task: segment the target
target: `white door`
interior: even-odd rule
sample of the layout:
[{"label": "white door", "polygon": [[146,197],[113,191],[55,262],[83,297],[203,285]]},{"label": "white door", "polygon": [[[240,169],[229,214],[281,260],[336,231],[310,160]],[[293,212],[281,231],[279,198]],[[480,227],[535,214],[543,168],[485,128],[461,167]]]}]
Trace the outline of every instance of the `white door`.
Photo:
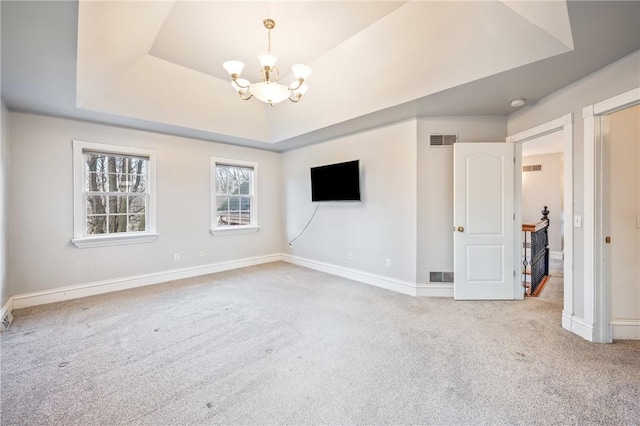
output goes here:
[{"label": "white door", "polygon": [[516,296],[516,278],[521,276],[514,271],[514,216],[515,212],[514,199],[514,145],[510,143],[456,143],[454,147],[454,298],[458,300],[501,299],[512,299],[521,298]]},{"label": "white door", "polygon": [[602,313],[610,326],[603,338],[605,342],[621,339],[640,340],[640,170],[640,105],[636,105],[602,117],[601,122],[602,142],[603,188],[601,192],[603,215],[603,234],[610,239],[602,246],[603,268],[603,279],[608,286],[609,304]]}]

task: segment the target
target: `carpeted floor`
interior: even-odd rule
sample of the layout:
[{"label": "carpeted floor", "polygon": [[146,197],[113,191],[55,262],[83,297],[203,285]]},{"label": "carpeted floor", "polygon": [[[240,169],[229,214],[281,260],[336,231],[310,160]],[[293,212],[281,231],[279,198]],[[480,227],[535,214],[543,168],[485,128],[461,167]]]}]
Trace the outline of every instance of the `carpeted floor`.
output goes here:
[{"label": "carpeted floor", "polygon": [[562,279],[554,276],[540,297],[517,302],[457,302],[450,299],[413,298],[285,263],[275,263],[155,286],[15,311],[15,320],[9,331],[1,334],[1,424],[6,425],[63,425],[284,424],[640,424],[640,342],[625,341],[610,345],[592,344],[560,328]]}]

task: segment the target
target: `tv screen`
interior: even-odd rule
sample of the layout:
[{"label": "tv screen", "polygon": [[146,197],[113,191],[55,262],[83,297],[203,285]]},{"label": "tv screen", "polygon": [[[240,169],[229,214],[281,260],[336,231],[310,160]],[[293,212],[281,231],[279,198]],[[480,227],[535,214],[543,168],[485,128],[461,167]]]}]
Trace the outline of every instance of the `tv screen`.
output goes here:
[{"label": "tv screen", "polygon": [[332,201],[360,201],[359,166],[359,160],[352,161],[321,166],[311,168],[311,189],[313,202]]}]

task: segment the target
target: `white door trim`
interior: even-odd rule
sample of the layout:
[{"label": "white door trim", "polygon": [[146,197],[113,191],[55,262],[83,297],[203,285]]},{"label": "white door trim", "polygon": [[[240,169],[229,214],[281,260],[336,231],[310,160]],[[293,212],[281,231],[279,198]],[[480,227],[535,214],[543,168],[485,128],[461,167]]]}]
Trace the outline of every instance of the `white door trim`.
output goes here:
[{"label": "white door trim", "polygon": [[612,342],[609,307],[609,291],[604,269],[602,266],[604,237],[602,229],[604,215],[602,199],[602,175],[603,169],[601,147],[601,117],[640,103],[640,87],[583,108],[584,134],[584,292],[584,319],[586,323],[593,324],[593,330],[590,341],[601,343],[608,343]]},{"label": "white door trim", "polygon": [[[522,170],[522,143],[548,134],[562,131],[564,172],[563,178],[564,182],[564,219],[563,223],[564,241],[564,301],[562,317],[562,327],[581,336],[582,330],[580,321],[576,321],[573,306],[573,169],[573,114],[570,113],[532,128],[507,137],[507,142],[516,143],[516,169]],[[516,214],[515,228],[517,256],[513,257],[519,263],[521,255],[519,251],[522,246],[521,235],[522,222],[521,199],[522,177],[521,173],[516,173],[515,197],[516,207]],[[514,266],[521,268],[520,264]]]}]

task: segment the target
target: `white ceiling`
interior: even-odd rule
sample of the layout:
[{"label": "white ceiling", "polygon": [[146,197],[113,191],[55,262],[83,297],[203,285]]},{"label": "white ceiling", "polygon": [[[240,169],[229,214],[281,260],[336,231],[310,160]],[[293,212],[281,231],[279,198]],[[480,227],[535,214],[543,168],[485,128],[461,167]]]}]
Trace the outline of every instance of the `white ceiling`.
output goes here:
[{"label": "white ceiling", "polygon": [[[523,96],[531,102],[640,48],[640,2],[487,1],[475,2],[444,1],[374,2],[344,1],[144,1],[16,2],[3,0],[2,6],[2,98],[9,108],[108,123],[278,151],[285,150],[381,124],[422,115],[506,115],[513,111],[507,101]],[[268,106],[254,99],[244,102],[236,96],[221,65],[227,59],[240,59],[247,65],[243,77],[258,80],[256,54],[265,52],[268,38],[261,21],[269,16],[277,21],[272,34],[272,52],[278,56],[283,83],[291,80],[288,70],[293,63],[306,63],[314,69],[308,81],[310,89],[301,102]],[[595,24],[607,32],[593,32]]]},{"label": "white ceiling", "polygon": [[275,19],[276,26],[271,33],[273,53],[279,56],[278,66],[287,75],[293,64],[311,62],[401,6],[407,2],[383,1],[349,2],[340,1],[324,2],[198,2],[176,1],[164,21],[149,52],[153,56],[226,81],[230,78],[220,64],[230,59],[242,60],[247,66],[242,76],[258,82],[260,75],[256,55],[267,52],[268,42],[267,31],[261,22],[266,18]]},{"label": "white ceiling", "polygon": [[[569,51],[573,46],[566,3],[529,3],[527,8],[510,7],[500,1],[466,2],[286,2],[247,3],[241,2],[99,2],[82,0],[79,7],[78,54],[78,106],[91,110],[130,116],[270,143],[274,143],[385,108],[401,104],[452,87]],[[281,62],[283,72],[300,59],[315,70],[308,82],[311,90],[299,104],[270,106],[254,101],[246,103],[238,99],[220,65],[227,59],[239,59],[258,70],[255,54],[265,52],[267,37],[261,22],[266,17],[283,24],[272,31],[272,45],[287,55]],[[257,71],[246,75],[255,82],[259,77]],[[559,30],[552,32],[543,30],[547,25]]]}]

